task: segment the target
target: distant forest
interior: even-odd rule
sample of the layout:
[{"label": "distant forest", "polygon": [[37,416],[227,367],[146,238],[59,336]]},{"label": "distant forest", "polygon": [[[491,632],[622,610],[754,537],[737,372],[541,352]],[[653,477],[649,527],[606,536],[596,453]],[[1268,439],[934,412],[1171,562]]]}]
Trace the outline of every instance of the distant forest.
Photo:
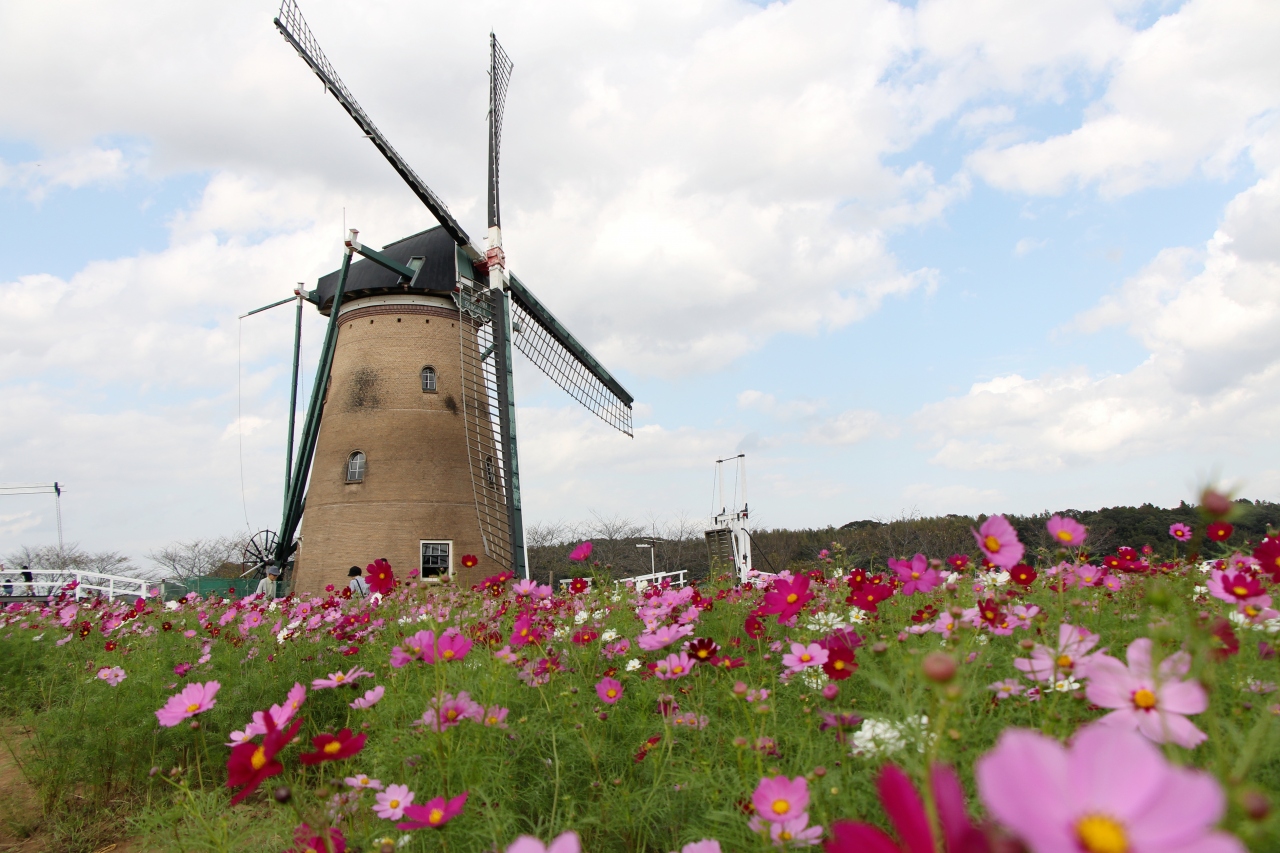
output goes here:
[{"label": "distant forest", "polygon": [[[659,531],[615,517],[574,528],[563,525],[535,525],[528,534],[530,567],[535,578],[545,581],[590,574],[594,567],[568,562],[568,553],[577,542],[589,538],[596,546],[591,560],[601,564],[593,570],[618,578],[649,573],[651,562],[649,549],[635,547],[653,542],[652,564],[658,571],[688,571],[691,578],[706,578],[711,568],[700,525],[684,518]],[[864,520],[851,522],[839,528],[752,531],[755,568],[774,571],[811,565],[821,550],[839,542],[855,565],[884,569],[887,559],[921,553],[941,559],[956,553],[978,554],[971,530],[985,517],[949,515],[938,517],[907,517],[888,521]],[[1173,557],[1177,544],[1167,531],[1177,521],[1193,526],[1203,523],[1195,507],[1184,502],[1174,509],[1145,504],[1138,507],[1112,507],[1093,511],[1061,510],[1056,513],[1077,519],[1088,528],[1087,551],[1100,557],[1122,546],[1152,546],[1156,559]],[[1227,545],[1243,550],[1280,526],[1280,502],[1239,500],[1234,532]],[[1006,515],[1031,553],[1049,553],[1052,547],[1044,524],[1053,512],[1024,516]]]}]

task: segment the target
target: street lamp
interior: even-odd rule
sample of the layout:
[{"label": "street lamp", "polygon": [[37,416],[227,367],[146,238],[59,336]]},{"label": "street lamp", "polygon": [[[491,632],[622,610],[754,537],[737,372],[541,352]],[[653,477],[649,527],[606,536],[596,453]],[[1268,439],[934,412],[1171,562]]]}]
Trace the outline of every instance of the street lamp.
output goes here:
[{"label": "street lamp", "polygon": [[651,557],[651,574],[656,574],[655,551],[653,544],[645,543],[640,543],[635,546],[639,549],[649,549]]}]

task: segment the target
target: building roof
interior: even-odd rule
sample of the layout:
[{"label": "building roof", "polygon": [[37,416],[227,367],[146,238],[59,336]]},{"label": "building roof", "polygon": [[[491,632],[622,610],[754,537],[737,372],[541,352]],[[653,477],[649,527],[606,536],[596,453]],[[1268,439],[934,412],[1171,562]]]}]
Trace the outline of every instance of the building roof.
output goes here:
[{"label": "building roof", "polygon": [[[412,287],[395,273],[365,258],[354,259],[349,269],[344,301],[363,296],[405,293],[451,293],[457,285],[459,264],[464,264],[464,274],[469,278],[474,278],[470,263],[460,252],[455,242],[443,228],[437,226],[383,246],[382,252],[396,261],[411,266],[410,260],[418,256],[423,259],[422,267]],[[328,314],[337,287],[340,269],[319,278],[315,290],[308,294],[308,299],[317,305],[321,313]]]}]

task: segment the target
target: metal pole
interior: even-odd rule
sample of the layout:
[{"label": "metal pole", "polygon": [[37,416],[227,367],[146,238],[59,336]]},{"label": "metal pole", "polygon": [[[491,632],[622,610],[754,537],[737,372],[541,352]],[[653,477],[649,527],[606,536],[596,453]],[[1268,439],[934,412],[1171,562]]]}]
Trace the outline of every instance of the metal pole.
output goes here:
[{"label": "metal pole", "polygon": [[496,373],[499,411],[499,432],[503,445],[505,461],[504,473],[513,564],[512,569],[517,577],[528,578],[528,571],[525,551],[518,461],[516,417],[512,363],[510,295],[506,290],[491,290],[495,310],[493,320],[495,354],[500,360]]},{"label": "metal pole", "polygon": [[54,489],[59,551],[60,563],[63,559],[64,553],[62,524],[62,520],[60,508],[60,503],[61,491],[59,483],[56,480],[53,485]]},{"label": "metal pole", "polygon": [[298,387],[300,356],[300,341],[303,307],[302,282],[295,291],[297,299],[290,402],[288,421],[288,441],[286,455],[285,488],[288,490],[292,474],[292,467],[295,436],[296,404]]}]

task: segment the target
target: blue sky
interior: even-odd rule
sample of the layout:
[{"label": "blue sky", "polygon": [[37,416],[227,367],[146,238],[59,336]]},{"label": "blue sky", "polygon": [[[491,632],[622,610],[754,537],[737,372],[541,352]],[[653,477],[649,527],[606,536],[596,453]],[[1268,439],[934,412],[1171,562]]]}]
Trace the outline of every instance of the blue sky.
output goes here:
[{"label": "blue sky", "polygon": [[[536,16],[515,4],[406,6],[403,13],[458,34],[439,55],[412,66],[380,54],[331,1],[303,6],[319,39],[374,118],[474,233],[482,223],[485,32],[492,24],[517,62],[504,140],[504,221],[510,265],[625,383],[639,403],[634,441],[612,434],[524,364],[518,365],[526,504],[532,522],[619,515],[658,522],[707,512],[713,459],[744,449],[760,525],[810,526],[911,513],[1023,511],[1186,500],[1211,476],[1260,499],[1277,499],[1280,346],[1271,341],[1280,310],[1280,257],[1266,237],[1280,220],[1280,61],[1272,56],[1280,15],[1272,4],[1240,2],[892,2],[756,4],[725,1],[626,7],[616,20],[567,2]],[[11,309],[0,323],[0,383],[11,403],[0,418],[0,483],[64,481],[67,538],[136,557],[169,541],[277,524],[291,322],[287,308],[237,324],[236,317],[337,266],[342,216],[376,246],[432,223],[270,28],[271,6],[249,1],[168,16],[159,4],[135,2],[122,22],[79,18],[59,41],[57,4],[12,14],[0,38],[0,81],[33,80],[0,114],[0,289]],[[36,496],[0,504],[0,552],[52,539],[52,506]],[[322,319],[307,313],[305,361],[313,362]]]}]

